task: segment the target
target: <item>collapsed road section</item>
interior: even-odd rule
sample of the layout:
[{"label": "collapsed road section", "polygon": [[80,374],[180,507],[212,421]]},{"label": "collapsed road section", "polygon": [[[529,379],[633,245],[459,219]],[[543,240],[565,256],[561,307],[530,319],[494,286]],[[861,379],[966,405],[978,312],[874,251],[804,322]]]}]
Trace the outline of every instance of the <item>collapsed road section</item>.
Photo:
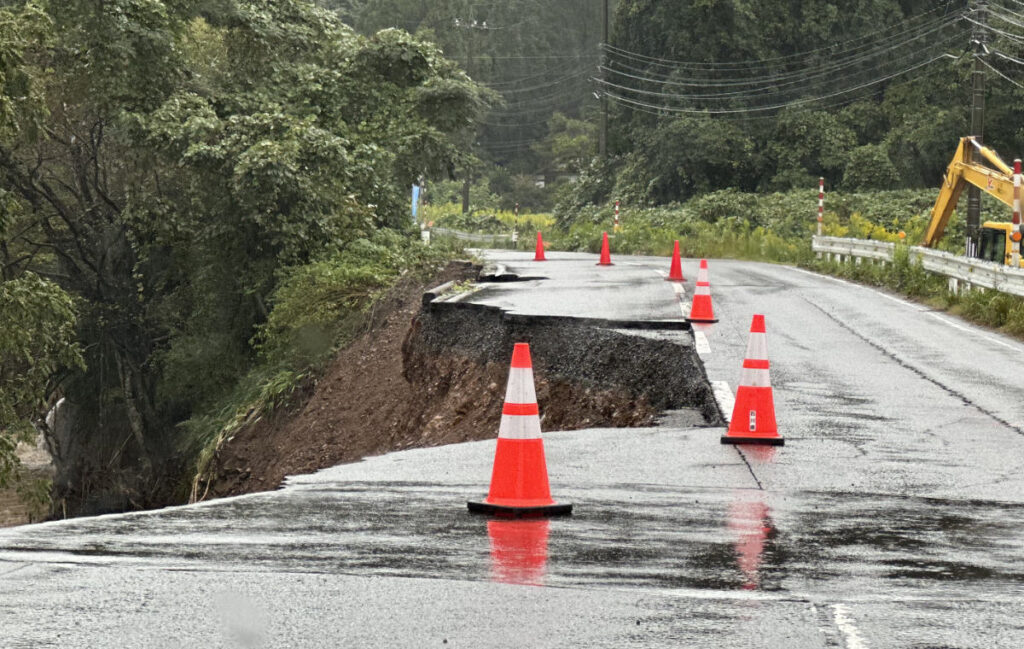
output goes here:
[{"label": "collapsed road section", "polygon": [[480,296],[499,287],[530,290],[529,281],[504,273],[497,282],[471,283],[481,277],[480,268],[461,263],[448,268],[436,281],[450,281],[424,293],[423,286],[403,286],[382,304],[370,331],[341,352],[300,405],[259,421],[234,436],[219,451],[207,498],[276,488],[285,477],[396,450],[494,438],[497,433],[510,353],[515,342],[529,342],[533,351],[543,431],[606,427],[650,426],[663,416],[682,426],[723,425],[702,365],[694,350],[688,325],[680,319],[622,320],[587,317],[526,315],[480,302]]},{"label": "collapsed road section", "polygon": [[[562,430],[597,426],[648,426],[664,411],[674,411],[678,417],[689,411],[692,425],[721,425],[721,417],[702,365],[693,348],[691,334],[685,321],[611,320],[596,318],[512,314],[498,307],[478,304],[456,293],[430,300],[414,321],[406,345],[406,375],[410,383],[446,391],[458,373],[439,372],[438,359],[456,359],[467,368],[475,368],[496,379],[503,379],[508,358],[515,343],[528,342],[533,352],[543,429]],[[493,383],[503,384],[503,380],[490,381],[479,405],[489,412],[495,425],[500,417],[501,393],[490,388]]]}]

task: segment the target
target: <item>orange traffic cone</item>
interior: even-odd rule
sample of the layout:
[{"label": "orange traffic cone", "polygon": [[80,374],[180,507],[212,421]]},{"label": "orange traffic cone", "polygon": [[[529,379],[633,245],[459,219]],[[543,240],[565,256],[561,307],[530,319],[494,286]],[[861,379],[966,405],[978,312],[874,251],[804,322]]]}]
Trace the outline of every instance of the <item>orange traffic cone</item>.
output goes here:
[{"label": "orange traffic cone", "polygon": [[602,246],[600,256],[600,262],[596,265],[605,266],[613,265],[610,259],[609,244],[606,230],[603,234]]},{"label": "orange traffic cone", "polygon": [[711,296],[710,291],[710,285],[708,281],[708,267],[706,259],[702,259],[699,267],[696,286],[688,319],[694,322],[708,322],[710,323],[719,321],[714,316]]},{"label": "orange traffic cone", "polygon": [[572,504],[558,504],[551,498],[529,349],[528,343],[515,343],[497,443],[489,494],[483,502],[468,502],[469,511],[493,514],[506,517],[522,517],[566,514],[571,513]]},{"label": "orange traffic cone", "polygon": [[669,275],[666,279],[668,281],[677,281],[684,282],[686,281],[682,273],[680,254],[679,241],[675,239]]},{"label": "orange traffic cone", "polygon": [[753,315],[746,355],[732,415],[727,433],[721,437],[721,443],[753,443],[777,445],[784,445],[784,439],[778,434],[775,416],[773,393],[770,383],[764,315]]},{"label": "orange traffic cone", "polygon": [[535,256],[534,261],[546,261],[545,254],[544,245],[541,231],[537,231],[536,246]]}]

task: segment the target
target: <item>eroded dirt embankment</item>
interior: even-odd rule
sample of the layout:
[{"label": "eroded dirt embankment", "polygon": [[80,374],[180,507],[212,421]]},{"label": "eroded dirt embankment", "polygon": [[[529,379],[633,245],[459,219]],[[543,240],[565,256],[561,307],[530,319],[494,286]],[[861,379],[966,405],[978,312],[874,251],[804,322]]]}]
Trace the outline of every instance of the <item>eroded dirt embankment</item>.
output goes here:
[{"label": "eroded dirt embankment", "polygon": [[[530,342],[543,431],[651,425],[663,410],[693,408],[692,422],[720,425],[720,417],[700,361],[689,345],[576,321],[542,318],[509,318],[499,310],[462,304],[422,303],[423,285],[401,284],[379,308],[370,331],[340,353],[300,407],[279,413],[240,432],[221,449],[207,498],[276,488],[286,475],[302,473],[394,450],[494,438],[497,433],[512,348],[515,342]],[[475,278],[479,268],[452,264],[434,282]]]}]

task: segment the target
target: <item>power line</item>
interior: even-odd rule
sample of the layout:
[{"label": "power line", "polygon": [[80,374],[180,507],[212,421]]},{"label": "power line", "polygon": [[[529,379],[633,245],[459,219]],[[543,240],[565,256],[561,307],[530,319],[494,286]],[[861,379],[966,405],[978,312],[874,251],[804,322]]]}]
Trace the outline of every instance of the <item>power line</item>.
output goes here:
[{"label": "power line", "polygon": [[989,69],[1004,79],[1008,81],[1014,85],[1020,88],[1024,88],[1024,85],[1012,79],[1008,76],[997,69],[986,61],[985,62],[984,58],[979,56],[977,60]]},{"label": "power line", "polygon": [[[831,59],[820,64],[796,70],[748,78],[734,76],[723,80],[689,77],[681,78],[669,75],[663,77],[646,75],[655,73],[632,67],[617,61],[608,62],[644,74],[634,75],[603,66],[600,67],[614,74],[648,82],[676,86],[703,87],[729,87],[767,85],[792,79],[798,79],[829,74],[885,55],[935,33],[958,22],[958,18],[895,44],[888,44],[884,47],[843,59]],[[954,34],[944,39],[942,43],[948,42],[955,38],[962,38],[962,34]],[[925,47],[935,47],[934,43]]]},{"label": "power line", "polygon": [[[733,71],[737,68],[757,70],[791,60],[833,50],[837,45],[829,46],[777,57],[743,61],[714,62],[685,61],[652,57],[620,48],[604,42],[601,46],[605,51],[654,66],[675,69],[714,70],[718,69]],[[848,40],[839,44],[839,46],[858,41],[867,40],[876,42],[892,38],[893,36],[884,36],[888,31],[906,25],[932,13],[939,11],[942,7],[937,8],[901,22],[878,33]],[[950,20],[950,15],[944,15],[894,36],[899,36],[913,30]],[[838,51],[836,55],[855,51],[869,45],[871,43]],[[959,12],[953,15],[953,20],[959,20],[963,14]]]},{"label": "power line", "polygon": [[[658,93],[644,91],[644,94],[664,96],[683,96],[690,98],[710,99],[715,98],[731,98],[777,92],[782,88],[793,86],[810,84],[816,79],[833,78],[843,71],[857,66],[862,63],[887,55],[909,44],[909,41],[872,53],[861,60],[845,62],[844,64],[821,68],[815,71],[808,70],[752,80],[745,80],[699,83],[663,81],[638,75],[633,75],[602,66],[599,68],[615,75],[657,85],[662,88],[673,87],[726,87],[745,88],[736,91],[706,94]],[[961,39],[963,35],[955,34],[928,46],[931,50],[942,48],[956,40]],[[926,50],[917,50],[917,54]]]},{"label": "power line", "polygon": [[[818,102],[814,105],[789,106],[784,110],[796,112],[801,112],[815,110],[828,110],[845,106],[864,99],[872,95],[875,91],[857,94],[846,98],[832,101],[824,101]],[[735,114],[733,115],[716,115],[714,119],[725,119],[738,122],[761,122],[778,119],[777,114],[759,114],[755,115],[743,114]],[[676,113],[671,113],[657,106],[651,109],[620,103],[629,110],[654,116],[660,119],[669,118],[675,119],[680,116]],[[887,84],[885,89],[899,88],[918,83],[925,78],[924,76]],[[608,95],[611,99],[615,100],[612,95]],[[710,114],[705,116],[711,118]]]},{"label": "power line", "polygon": [[[772,111],[794,106],[810,103],[839,96],[861,89],[873,86],[888,80],[919,69],[944,58],[951,58],[951,55],[944,54],[893,73],[880,77],[859,85],[814,97],[808,97],[766,106],[727,109],[695,108],[688,108],[651,104],[630,99],[605,90],[609,97],[624,103],[676,113],[702,115],[725,115],[749,113]],[[601,83],[597,78],[592,80]]]}]

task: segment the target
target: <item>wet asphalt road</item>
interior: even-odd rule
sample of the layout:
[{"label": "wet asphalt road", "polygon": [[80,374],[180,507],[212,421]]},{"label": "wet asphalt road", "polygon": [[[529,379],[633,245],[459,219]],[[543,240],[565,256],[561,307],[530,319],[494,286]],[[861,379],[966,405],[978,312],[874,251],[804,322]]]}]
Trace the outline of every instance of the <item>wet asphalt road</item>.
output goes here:
[{"label": "wet asphalt road", "polygon": [[[710,280],[719,323],[698,329],[709,379],[736,386],[752,313],[765,313],[778,419],[787,446],[762,449],[719,445],[720,429],[643,429],[575,431],[545,436],[554,497],[576,503],[572,518],[524,522],[493,521],[466,513],[463,503],[487,490],[493,441],[401,452],[292,479],[283,491],[149,513],[83,519],[0,531],[0,646],[305,647],[623,647],[1024,647],[1024,420],[1014,386],[1024,345],[878,292],[782,266],[712,260]],[[692,292],[697,264],[684,260],[685,295],[660,278],[669,266],[665,259],[613,257],[614,268],[594,268],[595,256],[551,254],[549,262],[535,265],[525,253],[490,253],[512,272],[551,279],[491,285],[468,299],[523,312],[629,320],[679,318]]]}]

